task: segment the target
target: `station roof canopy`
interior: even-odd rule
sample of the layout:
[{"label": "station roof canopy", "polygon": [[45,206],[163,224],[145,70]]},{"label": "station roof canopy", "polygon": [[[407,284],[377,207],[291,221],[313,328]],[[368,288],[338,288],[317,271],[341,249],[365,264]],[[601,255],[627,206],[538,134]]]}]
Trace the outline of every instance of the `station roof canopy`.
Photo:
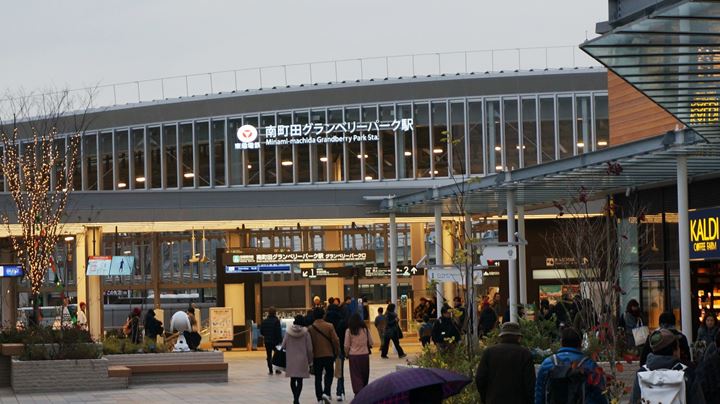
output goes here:
[{"label": "station roof canopy", "polygon": [[720,88],[720,1],[664,0],[644,16],[618,27],[599,37],[585,42],[580,48],[643,93],[686,125],[711,141],[720,141],[712,138],[720,136],[720,101],[718,95]]},{"label": "station roof canopy", "polygon": [[709,142],[691,130],[686,129],[560,160],[536,166],[480,177],[459,179],[453,184],[412,194],[390,198],[381,202],[380,211],[414,215],[433,215],[435,206],[442,206],[443,214],[448,215],[478,214],[485,215],[501,214],[506,208],[507,193],[514,190],[516,205],[523,206],[528,210],[546,207],[572,199],[577,199],[583,192],[591,199],[635,189],[676,182],[677,176],[676,157],[683,156],[687,157],[688,177],[700,177],[720,174],[720,142]]}]

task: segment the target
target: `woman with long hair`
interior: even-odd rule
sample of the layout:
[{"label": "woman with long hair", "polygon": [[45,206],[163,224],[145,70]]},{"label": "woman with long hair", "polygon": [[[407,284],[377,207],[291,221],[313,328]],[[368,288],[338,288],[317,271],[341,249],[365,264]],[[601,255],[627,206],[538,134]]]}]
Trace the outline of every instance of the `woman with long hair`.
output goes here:
[{"label": "woman with long hair", "polygon": [[399,323],[399,319],[397,313],[395,312],[396,306],[392,303],[387,305],[386,314],[386,327],[381,347],[381,358],[388,359],[387,355],[390,341],[393,342],[398,353],[399,358],[404,358],[406,355],[400,345],[399,339],[402,338],[402,332]]},{"label": "woman with long hair", "polygon": [[369,358],[373,344],[372,338],[366,325],[359,313],[355,312],[350,317],[348,321],[348,327],[345,333],[344,343],[344,347],[346,354],[349,358],[349,364],[352,388],[355,396],[368,384],[369,378]]},{"label": "woman with long hair", "polygon": [[717,318],[715,312],[707,312],[704,318],[702,323],[699,328],[697,334],[697,341],[705,341],[707,346],[715,344],[716,337],[720,329],[717,323]]},{"label": "woman with long hair", "polygon": [[290,383],[294,404],[299,404],[299,399],[303,386],[303,378],[310,378],[309,367],[313,360],[313,348],[310,335],[305,326],[304,327],[305,319],[301,314],[295,317],[293,326],[289,327],[282,343],[282,347],[286,352],[286,377],[290,377]]}]

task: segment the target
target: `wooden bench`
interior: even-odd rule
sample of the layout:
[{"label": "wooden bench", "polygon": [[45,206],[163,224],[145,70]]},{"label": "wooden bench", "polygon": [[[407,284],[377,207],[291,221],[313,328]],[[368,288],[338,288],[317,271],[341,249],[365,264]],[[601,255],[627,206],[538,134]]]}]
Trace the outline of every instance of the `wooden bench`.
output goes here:
[{"label": "wooden bench", "polygon": [[228,371],[228,363],[178,363],[176,364],[159,364],[137,365],[128,365],[123,367],[127,368],[133,374],[164,373],[176,373],[180,372],[184,373],[193,372],[224,371]]},{"label": "wooden bench", "polygon": [[130,368],[126,366],[109,366],[108,369],[108,377],[127,377],[129,378],[132,374],[132,372]]}]

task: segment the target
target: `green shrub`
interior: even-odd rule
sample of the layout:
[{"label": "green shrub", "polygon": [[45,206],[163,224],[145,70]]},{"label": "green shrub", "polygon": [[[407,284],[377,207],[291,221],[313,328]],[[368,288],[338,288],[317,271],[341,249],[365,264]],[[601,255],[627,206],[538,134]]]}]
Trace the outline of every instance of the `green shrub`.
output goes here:
[{"label": "green shrub", "polygon": [[464,338],[460,343],[452,348],[439,350],[432,344],[427,345],[418,356],[411,364],[422,367],[445,369],[466,375],[471,379],[471,383],[466,386],[461,393],[444,401],[447,404],[473,404],[480,403],[480,397],[474,382],[474,376],[480,361],[481,355],[481,351],[478,346],[470,356]]}]

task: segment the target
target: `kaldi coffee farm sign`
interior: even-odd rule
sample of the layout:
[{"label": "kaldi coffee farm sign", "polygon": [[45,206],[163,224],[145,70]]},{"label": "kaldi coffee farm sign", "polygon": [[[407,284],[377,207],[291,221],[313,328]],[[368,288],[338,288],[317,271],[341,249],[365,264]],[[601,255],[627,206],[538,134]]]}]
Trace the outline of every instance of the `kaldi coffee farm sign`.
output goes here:
[{"label": "kaldi coffee farm sign", "polygon": [[[401,119],[384,122],[377,121],[367,122],[316,123],[269,126],[257,128],[251,125],[244,125],[237,129],[238,143],[235,143],[235,149],[259,149],[261,144],[268,146],[304,144],[345,143],[372,141],[379,141],[379,131],[411,131],[414,127],[413,119]],[[264,141],[259,141],[261,136]]]}]

